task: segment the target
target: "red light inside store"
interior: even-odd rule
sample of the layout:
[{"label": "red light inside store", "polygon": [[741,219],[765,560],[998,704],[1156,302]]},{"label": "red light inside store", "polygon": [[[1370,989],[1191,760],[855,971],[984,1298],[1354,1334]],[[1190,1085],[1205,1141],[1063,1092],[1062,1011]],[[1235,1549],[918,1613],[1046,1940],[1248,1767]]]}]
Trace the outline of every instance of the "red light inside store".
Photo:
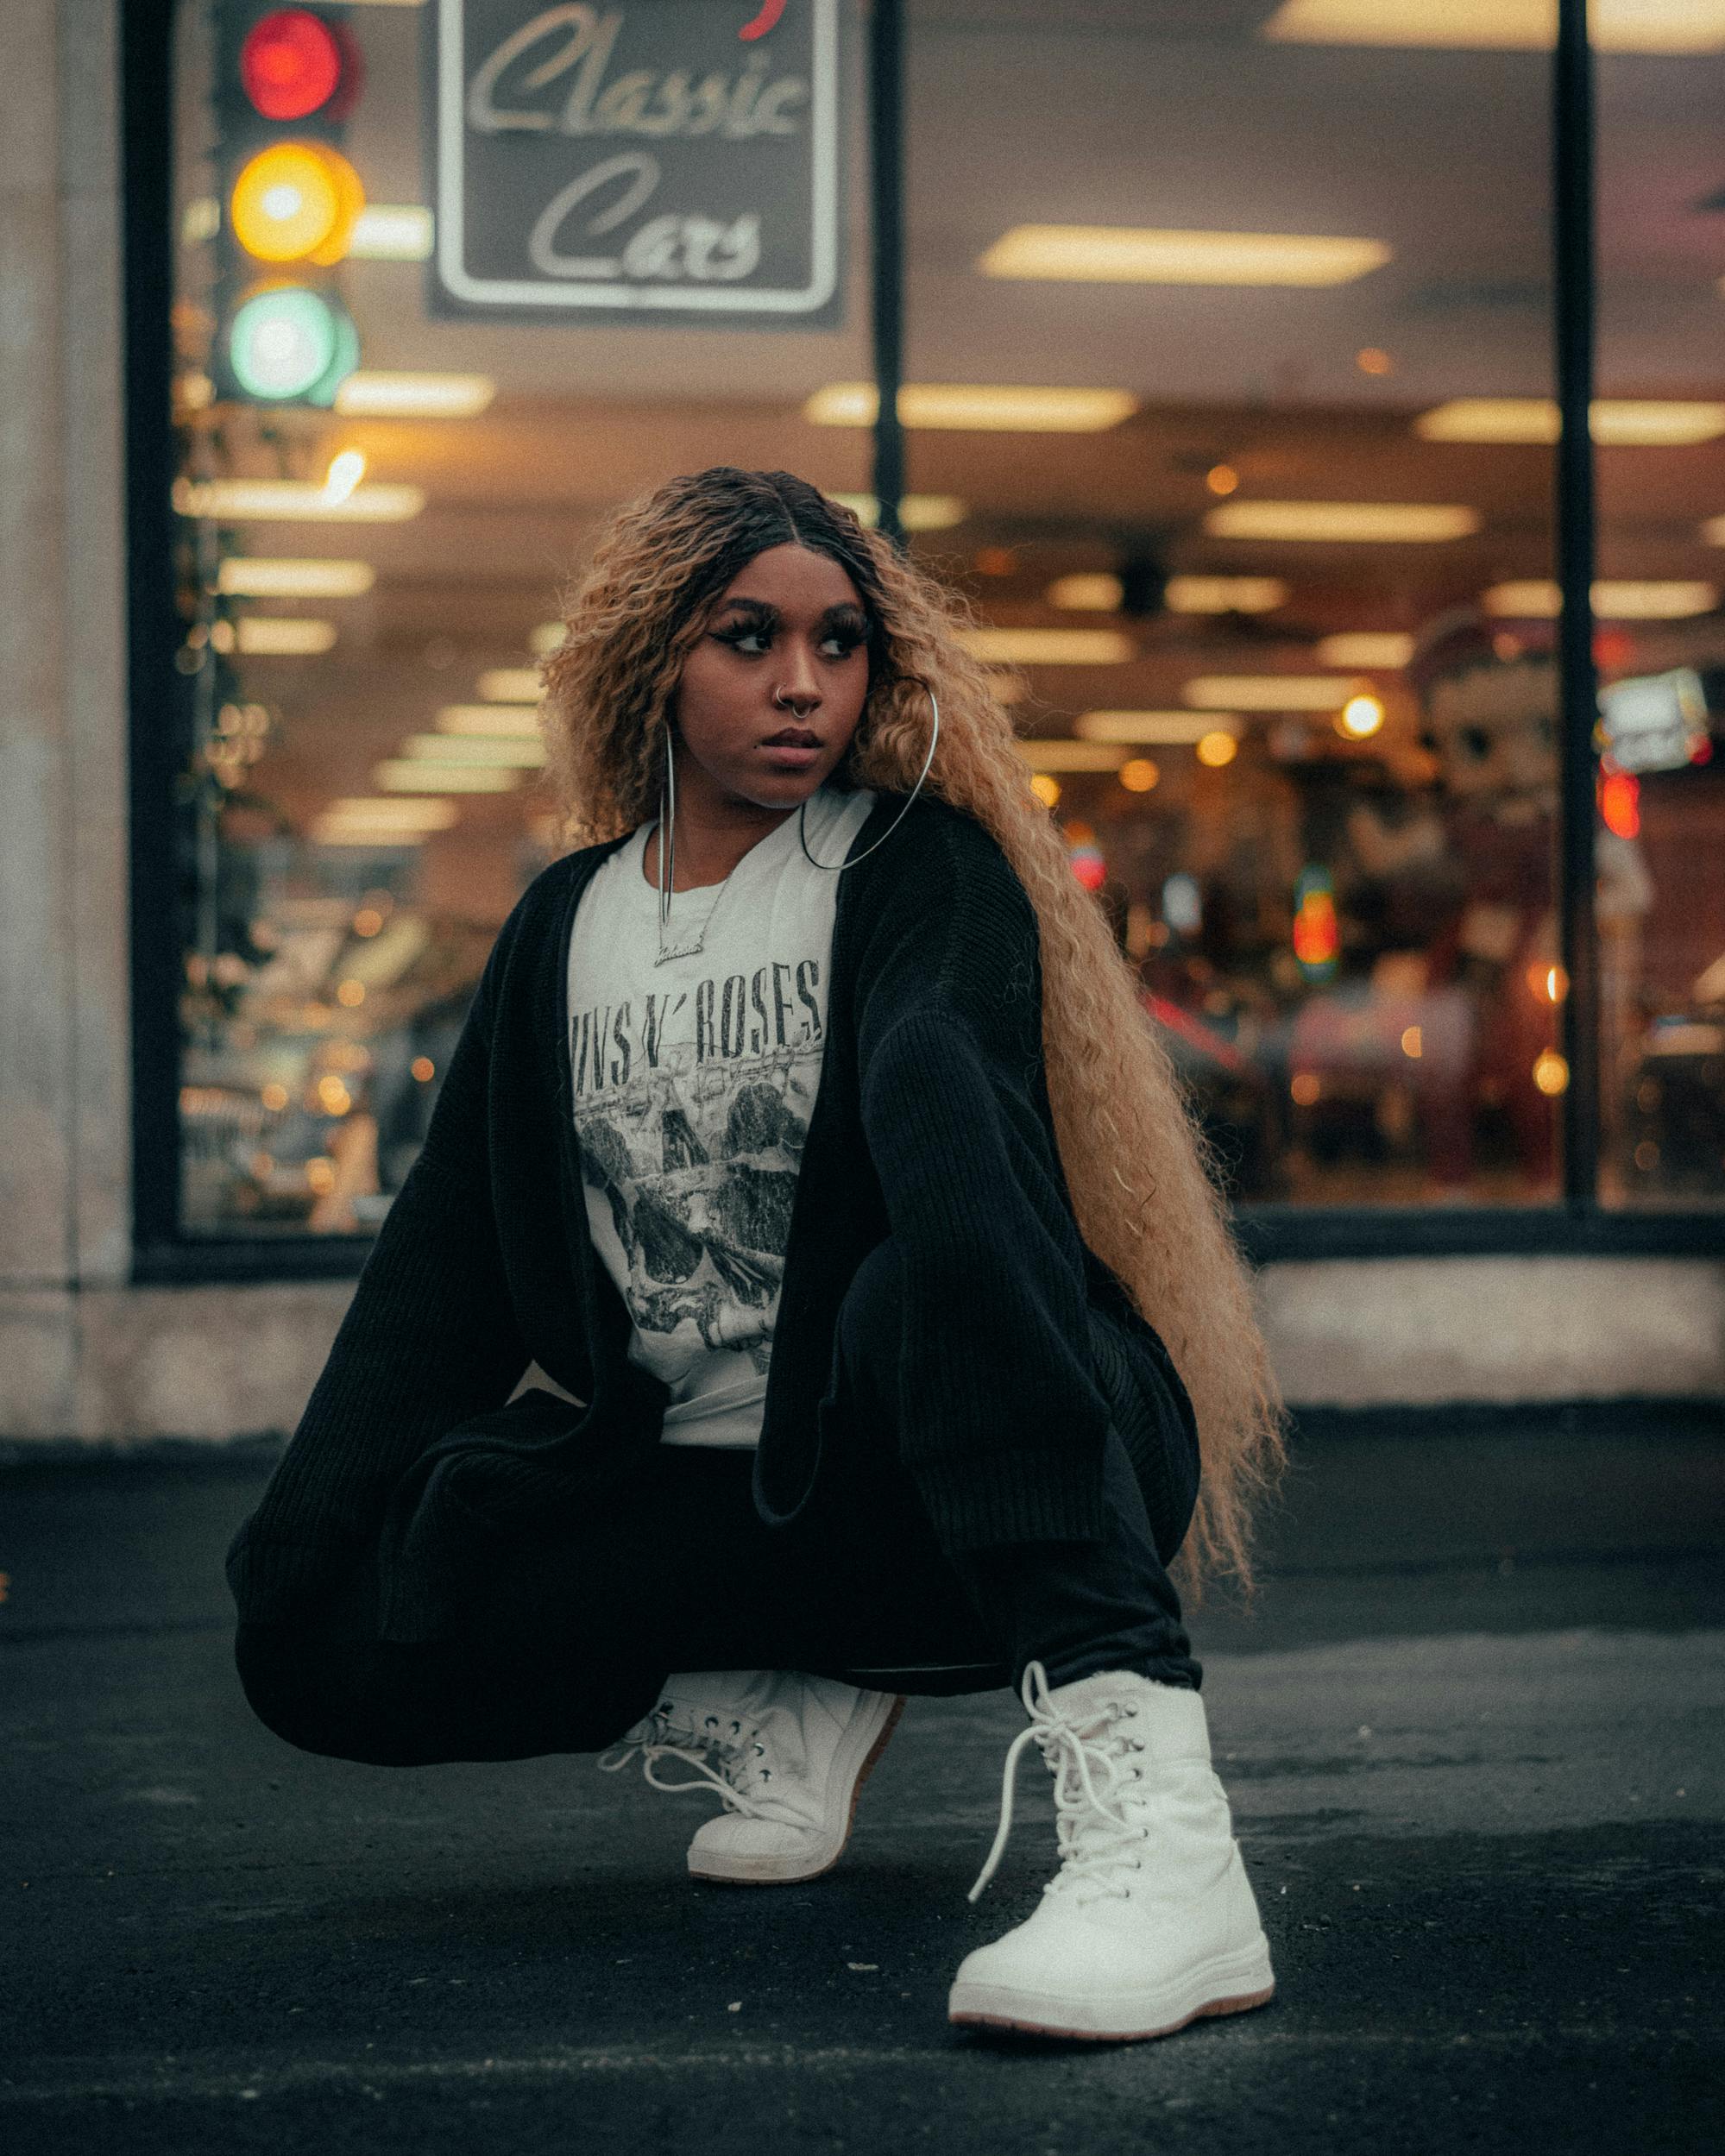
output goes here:
[{"label": "red light inside store", "polygon": [[1331,880],[1325,870],[1312,865],[1302,871],[1296,885],[1292,939],[1295,957],[1308,977],[1324,977],[1335,970],[1339,954],[1339,925]]},{"label": "red light inside store", "polygon": [[1631,839],[1639,834],[1640,825],[1639,807],[1640,781],[1633,773],[1615,772],[1602,777],[1600,786],[1600,806],[1602,817],[1608,829],[1619,837]]},{"label": "red light inside store", "polygon": [[286,121],[306,117],[328,104],[340,85],[343,72],[343,52],[337,33],[323,19],[302,9],[274,11],[259,21],[245,38],[239,58],[243,91],[257,111],[265,118]]},{"label": "red light inside store", "polygon": [[1070,866],[1075,877],[1086,889],[1093,892],[1100,890],[1106,880],[1107,873],[1105,860],[1099,850],[1092,845],[1080,844],[1074,847],[1070,855]]}]

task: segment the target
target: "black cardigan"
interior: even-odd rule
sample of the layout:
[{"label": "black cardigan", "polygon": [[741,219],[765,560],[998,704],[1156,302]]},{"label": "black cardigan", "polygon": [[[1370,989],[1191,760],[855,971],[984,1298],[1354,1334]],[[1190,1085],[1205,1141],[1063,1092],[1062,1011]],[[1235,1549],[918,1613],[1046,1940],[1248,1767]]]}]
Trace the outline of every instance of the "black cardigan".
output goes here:
[{"label": "black cardigan", "polygon": [[[1190,1407],[1160,1341],[1080,1236],[1055,1141],[1042,1059],[1039,942],[1032,905],[996,839],[968,814],[923,795],[886,842],[839,879],[822,1072],[794,1197],[755,1474],[756,1503],[769,1523],[790,1520],[808,1499],[833,1403],[838,1308],[864,1256],[889,1234],[902,1246],[908,1306],[897,1375],[903,1455],[946,1549],[1099,1535],[1102,1525],[1097,1462],[1111,1417],[1132,1447],[1158,1379],[1170,1385],[1190,1430]],[[370,1543],[381,1556],[380,1636],[410,1642],[448,1633],[478,1568],[507,1561],[511,1541],[602,1500],[607,1474],[658,1443],[667,1387],[626,1359],[631,1326],[623,1300],[593,1252],[570,1107],[566,964],[576,902],[620,839],[570,854],[537,876],[500,931],[444,1079],[424,1147],[386,1217],[295,1436],[228,1555],[228,1576],[243,1621],[287,1620]],[[904,797],[884,793],[850,850],[859,855],[885,832]],[[532,1362],[585,1407],[536,1388],[510,1399]]]}]

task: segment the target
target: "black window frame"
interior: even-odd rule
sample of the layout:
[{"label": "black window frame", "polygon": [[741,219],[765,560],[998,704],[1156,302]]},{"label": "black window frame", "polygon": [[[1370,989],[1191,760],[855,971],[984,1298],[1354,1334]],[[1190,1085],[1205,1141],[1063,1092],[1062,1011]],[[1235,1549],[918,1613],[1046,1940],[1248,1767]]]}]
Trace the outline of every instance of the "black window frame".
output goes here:
[{"label": "black window frame", "polygon": [[[1551,79],[1554,374],[1562,425],[1555,464],[1561,757],[1558,891],[1562,957],[1571,989],[1560,1009],[1560,1043],[1571,1078],[1562,1100],[1562,1187],[1554,1199],[1522,1207],[1247,1205],[1235,1215],[1243,1246],[1256,1262],[1402,1255],[1716,1255],[1725,1242],[1725,1216],[1703,1209],[1639,1211],[1602,1206],[1598,1193],[1601,1091],[1594,883],[1596,687],[1590,603],[1595,558],[1595,450],[1590,431],[1596,322],[1593,59],[1583,0],[1560,0]],[[127,502],[132,1038],[133,1279],[139,1282],[258,1281],[356,1277],[372,1243],[368,1236],[187,1235],[180,1219],[179,990],[182,962],[174,858],[173,663],[178,640],[172,577],[170,347],[167,327],[173,289],[173,0],[129,0],[121,12]],[[903,0],[873,0],[867,21],[873,360],[879,399],[873,442],[873,483],[883,530],[898,539],[906,456],[895,395],[902,377],[904,316]]]}]

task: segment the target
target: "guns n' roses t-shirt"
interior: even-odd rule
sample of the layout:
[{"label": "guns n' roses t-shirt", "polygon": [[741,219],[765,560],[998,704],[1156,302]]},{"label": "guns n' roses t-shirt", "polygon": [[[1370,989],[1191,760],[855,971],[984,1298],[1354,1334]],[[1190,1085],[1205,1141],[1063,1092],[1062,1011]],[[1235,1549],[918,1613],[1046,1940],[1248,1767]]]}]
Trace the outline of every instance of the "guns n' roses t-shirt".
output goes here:
[{"label": "guns n' roses t-shirt", "polygon": [[[644,871],[650,822],[597,870],[578,903],[570,953],[569,1010],[574,1116],[594,1245],[632,1314],[629,1358],[669,1384],[664,1442],[749,1447],[759,1440],[792,1200],[822,1069],[838,875],[806,859],[793,814],[746,853],[723,884],[672,893],[664,946],[673,952],[699,940],[700,951],[661,961],[658,890]],[[807,804],[807,846],[819,862],[841,864],[876,801],[873,793],[822,787]]]}]

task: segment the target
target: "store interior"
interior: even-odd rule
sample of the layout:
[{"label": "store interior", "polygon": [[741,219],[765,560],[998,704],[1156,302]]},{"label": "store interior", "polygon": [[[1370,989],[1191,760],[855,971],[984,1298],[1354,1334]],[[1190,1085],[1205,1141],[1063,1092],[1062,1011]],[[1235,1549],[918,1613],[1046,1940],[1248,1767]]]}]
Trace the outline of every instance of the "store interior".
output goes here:
[{"label": "store interior", "polygon": [[[1349,9],[1310,0],[1033,6],[998,0],[912,0],[906,64],[906,523],[914,555],[963,599],[1011,713],[1027,770],[1138,975],[1145,1011],[1187,1078],[1233,1197],[1246,1205],[1541,1205],[1560,1190],[1563,971],[1558,938],[1550,55],[1536,41],[1460,45],[1411,0],[1401,41],[1350,42]],[[183,776],[182,1227],[193,1236],[369,1235],[411,1166],[482,963],[514,897],[560,849],[534,717],[535,672],[586,544],[610,510],[677,473],[717,463],[792,469],[869,512],[872,397],[863,38],[847,39],[843,319],[816,330],[447,319],[431,305],[422,7],[356,4],[346,16],[365,73],[345,134],[369,217],[340,273],[361,360],[331,409],[272,408],[220,394],[213,187],[217,0],[193,0],[178,25],[173,324]],[[1725,160],[1714,119],[1725,53],[1640,49],[1600,58],[1596,659],[1603,688],[1598,834],[1602,1202],[1655,1209],[1725,1200]]]}]

